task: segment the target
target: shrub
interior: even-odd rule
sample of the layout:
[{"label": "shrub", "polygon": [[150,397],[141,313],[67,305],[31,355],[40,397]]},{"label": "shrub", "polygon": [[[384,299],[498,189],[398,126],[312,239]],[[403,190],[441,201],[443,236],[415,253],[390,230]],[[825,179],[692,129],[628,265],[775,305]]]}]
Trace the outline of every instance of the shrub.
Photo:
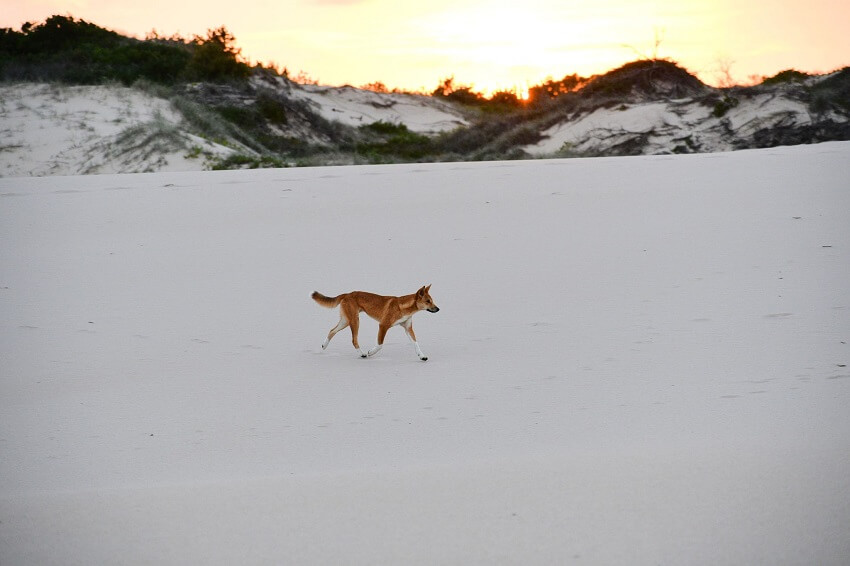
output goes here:
[{"label": "shrub", "polygon": [[736,98],[729,96],[725,96],[714,105],[713,114],[715,117],[720,118],[724,116],[727,112],[733,108],[738,106],[739,100]]},{"label": "shrub", "polygon": [[282,125],[287,123],[287,115],[286,108],[283,102],[267,92],[263,91],[258,94],[256,103],[260,113],[264,117],[270,122],[274,124]]},{"label": "shrub", "polygon": [[377,121],[360,127],[362,129],[384,135],[404,135],[410,132],[406,125],[382,121]]},{"label": "shrub", "polygon": [[432,92],[432,96],[437,97],[441,97],[465,105],[481,105],[486,99],[479,93],[474,93],[471,86],[462,86],[455,84],[455,78],[452,76],[443,80],[437,88]]},{"label": "shrub", "polygon": [[268,155],[261,155],[255,156],[236,153],[215,162],[211,166],[212,170],[248,169],[267,168],[279,168],[288,167],[287,163],[277,157]]},{"label": "shrub", "polygon": [[792,83],[801,83],[810,76],[806,73],[792,69],[788,69],[778,73],[772,77],[766,78],[760,83],[768,86],[773,85]]},{"label": "shrub", "polygon": [[57,81],[75,84],[97,84],[107,81],[119,81],[127,86],[141,79],[164,84],[172,84],[182,80],[239,81],[246,79],[251,71],[249,65],[239,59],[240,50],[234,47],[235,38],[223,27],[209,31],[205,38],[196,37],[190,42],[177,38],[161,39],[154,33],[145,40],[130,38],[69,16],[52,16],[41,24],[25,23],[18,32],[7,28],[0,30],[0,79],[11,80]]},{"label": "shrub", "polygon": [[403,124],[396,124],[381,121],[362,126],[359,129],[367,135],[367,140],[356,143],[353,148],[356,153],[364,156],[371,161],[380,162],[396,159],[411,160],[418,160],[435,153],[436,149],[431,139],[426,136],[412,132]]},{"label": "shrub", "polygon": [[705,85],[695,77],[672,61],[656,59],[630,62],[601,76],[590,79],[581,90],[582,95],[609,97],[621,100],[632,95],[647,96],[658,99],[665,99],[699,95],[705,91]]},{"label": "shrub", "polygon": [[52,16],[42,24],[25,23],[19,32],[9,29],[0,30],[0,78],[10,80],[58,81],[75,84],[95,84],[112,80],[128,85],[141,79],[162,83],[172,83],[180,76],[190,57],[188,50],[166,45],[125,37],[84,21],[64,16]]},{"label": "shrub", "polygon": [[558,81],[550,79],[539,85],[533,87],[529,89],[529,103],[536,105],[575,91],[582,87],[589,79],[574,74],[568,75]]},{"label": "shrub", "polygon": [[206,38],[195,36],[193,43],[192,55],[187,65],[185,73],[190,80],[202,80],[216,82],[246,79],[252,73],[249,65],[239,60],[241,50],[235,47],[235,37],[227,31],[225,27],[209,30]]},{"label": "shrub", "polygon": [[812,87],[811,92],[811,103],[814,110],[821,113],[833,108],[846,112],[850,112],[850,67],[846,67],[822,80]]}]

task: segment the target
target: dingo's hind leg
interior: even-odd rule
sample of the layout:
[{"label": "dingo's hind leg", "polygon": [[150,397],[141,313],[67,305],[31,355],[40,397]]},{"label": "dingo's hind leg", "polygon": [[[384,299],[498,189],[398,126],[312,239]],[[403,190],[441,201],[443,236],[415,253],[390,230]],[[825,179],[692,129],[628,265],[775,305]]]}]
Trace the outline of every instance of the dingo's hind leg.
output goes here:
[{"label": "dingo's hind leg", "polygon": [[368,356],[372,356],[378,353],[382,348],[385,336],[389,328],[390,327],[385,325],[380,323],[377,340],[377,345],[373,348],[368,351]]},{"label": "dingo's hind leg", "polygon": [[355,306],[342,303],[342,313],[348,320],[352,336],[352,344],[358,352],[361,357],[364,358],[368,355],[360,349],[358,340],[359,322],[359,312]]},{"label": "dingo's hind leg", "polygon": [[326,339],[322,345],[322,349],[325,350],[327,347],[331,339],[340,331],[349,326],[349,321],[341,313],[340,319],[338,323],[335,327],[331,329]]}]

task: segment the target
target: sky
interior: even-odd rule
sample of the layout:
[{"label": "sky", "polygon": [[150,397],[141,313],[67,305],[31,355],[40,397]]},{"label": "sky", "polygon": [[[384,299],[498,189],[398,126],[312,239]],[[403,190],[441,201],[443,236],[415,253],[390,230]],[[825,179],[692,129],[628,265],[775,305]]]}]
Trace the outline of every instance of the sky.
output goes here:
[{"label": "sky", "polygon": [[705,82],[713,85],[731,79],[740,84],[790,68],[808,72],[826,72],[850,65],[850,3],[845,0],[524,0],[430,0],[426,2],[400,2],[396,0],[167,0],[0,0],[0,27],[19,29],[24,22],[41,22],[53,14],[69,15],[141,39],[154,28],[160,35],[205,35],[207,30],[224,26],[233,34],[245,60],[286,68],[293,77],[301,74],[322,84],[359,86],[379,81],[391,88],[432,91],[448,76],[485,94],[502,89],[523,92],[530,86],[576,73],[585,76],[602,73],[639,58],[656,56],[673,59]]}]

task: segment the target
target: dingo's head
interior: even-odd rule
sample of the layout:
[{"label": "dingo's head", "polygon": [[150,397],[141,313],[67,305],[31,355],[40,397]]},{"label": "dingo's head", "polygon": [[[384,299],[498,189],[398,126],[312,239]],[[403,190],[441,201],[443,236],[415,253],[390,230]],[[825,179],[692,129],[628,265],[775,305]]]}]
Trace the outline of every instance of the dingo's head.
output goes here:
[{"label": "dingo's head", "polygon": [[420,310],[427,310],[428,312],[435,313],[440,310],[433,301],[429,293],[431,285],[424,286],[418,290],[415,296],[415,301],[416,307]]}]

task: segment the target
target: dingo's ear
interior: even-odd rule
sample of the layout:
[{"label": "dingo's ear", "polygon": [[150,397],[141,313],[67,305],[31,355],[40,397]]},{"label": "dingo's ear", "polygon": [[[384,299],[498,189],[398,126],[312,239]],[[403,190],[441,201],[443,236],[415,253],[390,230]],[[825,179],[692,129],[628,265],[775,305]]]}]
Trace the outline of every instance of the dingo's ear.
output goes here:
[{"label": "dingo's ear", "polygon": [[425,293],[429,293],[431,286],[431,284],[424,288]]},{"label": "dingo's ear", "polygon": [[424,295],[426,291],[424,286],[423,286],[416,292],[416,296],[419,297],[425,296]]}]

